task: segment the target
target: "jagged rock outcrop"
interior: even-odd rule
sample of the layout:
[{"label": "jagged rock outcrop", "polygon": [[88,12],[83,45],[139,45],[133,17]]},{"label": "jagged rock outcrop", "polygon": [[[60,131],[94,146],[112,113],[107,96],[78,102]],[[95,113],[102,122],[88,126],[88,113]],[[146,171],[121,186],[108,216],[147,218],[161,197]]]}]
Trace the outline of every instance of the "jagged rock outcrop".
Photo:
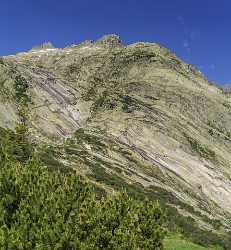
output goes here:
[{"label": "jagged rock outcrop", "polygon": [[[214,229],[209,220],[219,219],[225,228],[230,228],[231,204],[231,102],[229,96],[223,94],[222,90],[208,82],[202,74],[193,67],[184,63],[168,50],[157,44],[149,43],[140,43],[124,46],[118,36],[109,35],[95,42],[87,42],[62,49],[54,49],[46,48],[3,58],[0,67],[1,84],[0,105],[0,126],[13,128],[16,117],[14,100],[9,98],[14,80],[12,70],[26,78],[30,86],[29,91],[33,104],[31,104],[31,132],[42,141],[46,138],[53,140],[59,160],[80,173],[96,177],[101,175],[101,181],[107,183],[111,176],[128,185],[140,185],[148,192],[154,194],[158,188],[159,196],[167,194],[176,198],[167,201],[170,205],[177,208],[179,212],[197,219],[202,227]],[[69,138],[64,145],[63,138]]]},{"label": "jagged rock outcrop", "polygon": [[49,49],[54,49],[55,48],[51,42],[46,42],[42,44],[34,47],[30,50],[32,51],[40,50]]},{"label": "jagged rock outcrop", "polygon": [[118,36],[114,34],[110,35],[106,35],[104,36],[100,39],[96,41],[96,45],[98,46],[109,47],[113,47],[122,46],[122,42],[119,36]]}]

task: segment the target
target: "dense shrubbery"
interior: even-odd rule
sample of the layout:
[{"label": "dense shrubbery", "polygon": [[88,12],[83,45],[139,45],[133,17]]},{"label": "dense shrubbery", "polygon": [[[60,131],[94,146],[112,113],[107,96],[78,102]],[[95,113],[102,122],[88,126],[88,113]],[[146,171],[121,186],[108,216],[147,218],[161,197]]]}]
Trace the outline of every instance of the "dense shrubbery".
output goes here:
[{"label": "dense shrubbery", "polygon": [[24,165],[17,163],[8,162],[1,166],[0,175],[0,249],[80,249],[162,249],[162,240],[164,236],[163,221],[163,215],[161,210],[158,205],[147,201],[141,203],[129,198],[126,194],[121,194],[110,197],[104,197],[98,199],[92,186],[86,183],[74,174],[65,174],[58,171],[51,172],[39,166],[37,162],[33,160]]}]

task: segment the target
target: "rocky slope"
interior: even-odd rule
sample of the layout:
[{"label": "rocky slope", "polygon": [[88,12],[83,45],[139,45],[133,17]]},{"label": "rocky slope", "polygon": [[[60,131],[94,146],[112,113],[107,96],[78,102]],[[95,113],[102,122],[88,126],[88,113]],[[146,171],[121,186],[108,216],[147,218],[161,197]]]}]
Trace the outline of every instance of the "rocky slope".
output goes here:
[{"label": "rocky slope", "polygon": [[[207,81],[203,75],[192,66],[184,63],[168,50],[155,43],[140,43],[124,46],[116,35],[108,35],[95,42],[88,41],[62,49],[57,49],[50,46],[42,46],[27,52],[1,58],[0,65],[0,126],[13,129],[17,120],[15,101],[12,97],[14,78],[18,73],[27,80],[30,86],[29,91],[32,100],[30,110],[31,133],[38,142],[48,142],[55,146],[51,149],[62,167],[70,167],[100,183],[110,190],[122,187],[132,187],[134,191],[138,189],[156,198],[163,199],[171,207],[175,207],[181,215],[193,217],[202,228],[221,232],[231,228],[231,117],[231,97],[224,94],[222,90]],[[214,225],[217,219],[221,223],[219,231]]]}]

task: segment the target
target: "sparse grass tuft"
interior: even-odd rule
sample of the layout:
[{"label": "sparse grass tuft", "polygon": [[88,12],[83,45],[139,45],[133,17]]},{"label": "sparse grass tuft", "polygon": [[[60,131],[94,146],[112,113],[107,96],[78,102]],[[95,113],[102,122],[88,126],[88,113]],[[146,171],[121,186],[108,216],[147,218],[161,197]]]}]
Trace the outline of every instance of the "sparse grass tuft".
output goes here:
[{"label": "sparse grass tuft", "polygon": [[191,137],[185,133],[184,135],[187,139],[193,151],[197,153],[203,158],[210,160],[214,160],[216,159],[216,155],[214,151],[210,149],[207,145],[203,144],[202,144],[197,140]]}]

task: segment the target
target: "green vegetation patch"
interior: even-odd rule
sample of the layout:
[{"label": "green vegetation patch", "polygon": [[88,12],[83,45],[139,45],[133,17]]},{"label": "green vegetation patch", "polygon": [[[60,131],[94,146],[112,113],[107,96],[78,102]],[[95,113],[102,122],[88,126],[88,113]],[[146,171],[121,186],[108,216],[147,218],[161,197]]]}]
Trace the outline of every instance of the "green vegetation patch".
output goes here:
[{"label": "green vegetation patch", "polygon": [[191,147],[193,151],[197,153],[202,157],[206,159],[213,160],[213,161],[216,160],[216,153],[207,146],[208,145],[202,144],[197,140],[191,137],[185,133],[184,135],[187,139],[190,144]]},{"label": "green vegetation patch", "polygon": [[39,249],[128,249],[162,249],[162,242],[165,232],[163,225],[164,221],[162,211],[156,203],[148,202],[139,202],[130,198],[125,194],[97,199],[93,186],[86,183],[74,174],[65,174],[58,171],[50,171],[39,166],[38,162],[34,161],[30,161],[25,165],[10,163],[1,164],[0,175],[0,249],[20,249],[24,250]]},{"label": "green vegetation patch", "polygon": [[171,235],[173,236],[168,236],[164,241],[164,249],[167,250],[222,250],[222,248],[220,247],[216,247],[210,248],[200,246],[190,242],[184,239],[183,239],[178,235]]}]

